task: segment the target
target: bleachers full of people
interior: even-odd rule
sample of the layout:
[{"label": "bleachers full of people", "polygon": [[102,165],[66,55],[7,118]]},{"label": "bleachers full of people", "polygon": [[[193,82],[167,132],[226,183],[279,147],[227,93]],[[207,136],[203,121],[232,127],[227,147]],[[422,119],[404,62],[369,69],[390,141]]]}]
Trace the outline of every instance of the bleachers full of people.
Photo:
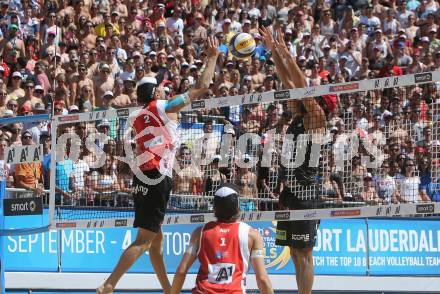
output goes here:
[{"label": "bleachers full of people", "polygon": [[[136,83],[144,76],[155,77],[160,84],[159,92],[165,99],[185,92],[198,81],[207,58],[203,51],[207,36],[215,36],[219,41],[220,57],[207,99],[280,90],[282,86],[269,51],[262,41],[258,28],[280,29],[290,51],[305,74],[309,85],[314,86],[439,70],[440,64],[440,13],[438,1],[430,0],[248,0],[244,1],[172,0],[103,0],[16,0],[0,2],[0,118],[45,114],[61,115],[137,106]],[[377,204],[383,203],[440,201],[440,174],[436,172],[439,168],[440,143],[437,139],[440,98],[440,83],[435,81],[425,85],[375,90],[350,94],[329,94],[317,98],[326,110],[329,141],[325,146],[320,160],[322,169],[317,178],[322,184],[318,197],[322,202],[341,203],[352,201]],[[180,147],[176,163],[180,172],[175,174],[173,194],[181,197],[174,204],[183,206],[187,195],[189,206],[205,207],[204,196],[211,196],[221,182],[234,181],[241,188],[243,210],[274,209],[284,181],[279,169],[283,137],[275,141],[270,168],[257,163],[249,168],[237,167],[236,161],[252,162],[252,158],[260,158],[270,133],[284,134],[296,113],[283,102],[273,102],[198,110],[181,114],[181,122],[189,126],[184,130],[189,134]],[[123,137],[124,123],[122,119],[104,119],[100,121],[61,125],[57,134],[76,133],[82,140],[79,159],[68,159],[71,146],[65,147],[63,159],[56,164],[56,202],[65,205],[112,206],[131,206],[132,172],[128,164],[117,160],[117,156],[125,156]],[[42,162],[7,164],[4,157],[0,157],[0,177],[12,188],[21,188],[39,196],[49,187],[51,152],[50,122],[6,123],[0,124],[0,156],[7,147],[42,143],[44,158]],[[229,41],[238,31],[252,34],[258,46],[252,58],[236,59],[229,50]],[[222,135],[238,138],[245,133],[256,133],[262,138],[259,146],[252,145],[242,154],[234,153],[234,145],[224,149]],[[361,143],[357,155],[344,161],[343,166],[337,164],[333,150],[346,151],[348,135],[356,134]],[[110,139],[97,145],[106,155],[102,163],[96,168],[96,153],[89,151],[84,139],[92,134],[106,134]],[[381,167],[367,167],[361,157],[372,155],[367,147],[372,144],[385,155]],[[194,164],[197,156],[207,157],[208,163],[200,167]],[[201,125],[202,132],[191,130],[194,125]],[[193,140],[203,135],[204,140]]]}]

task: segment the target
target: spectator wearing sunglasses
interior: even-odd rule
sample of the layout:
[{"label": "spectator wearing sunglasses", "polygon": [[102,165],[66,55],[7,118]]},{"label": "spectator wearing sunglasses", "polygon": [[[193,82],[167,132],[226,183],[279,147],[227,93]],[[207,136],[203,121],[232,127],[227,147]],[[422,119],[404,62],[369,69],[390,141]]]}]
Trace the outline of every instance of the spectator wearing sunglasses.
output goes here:
[{"label": "spectator wearing sunglasses", "polygon": [[[22,188],[27,190],[31,192],[35,196],[40,196],[43,192],[43,179],[42,162],[26,162],[15,165],[15,186],[18,188]],[[33,145],[35,144],[32,138],[32,134],[28,131],[24,131],[21,136],[21,140],[23,145]]]}]

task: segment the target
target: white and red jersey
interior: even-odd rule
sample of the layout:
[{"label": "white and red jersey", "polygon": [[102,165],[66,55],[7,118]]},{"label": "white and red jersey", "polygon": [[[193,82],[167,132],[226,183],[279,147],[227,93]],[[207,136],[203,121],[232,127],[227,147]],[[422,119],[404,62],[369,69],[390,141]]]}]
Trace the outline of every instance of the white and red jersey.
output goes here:
[{"label": "white and red jersey", "polygon": [[249,265],[250,254],[248,244],[249,232],[250,226],[244,223],[237,222],[231,223],[210,222],[203,226],[201,234],[198,255],[200,266],[196,281],[196,286],[192,291],[193,294],[240,294],[245,293],[245,280]]},{"label": "white and red jersey", "polygon": [[179,146],[178,122],[170,119],[167,115],[165,111],[166,100],[153,100],[137,114],[133,124],[136,134],[135,138],[137,146],[140,171],[145,171],[157,169],[162,174],[172,177],[172,169],[174,162],[176,151]]}]

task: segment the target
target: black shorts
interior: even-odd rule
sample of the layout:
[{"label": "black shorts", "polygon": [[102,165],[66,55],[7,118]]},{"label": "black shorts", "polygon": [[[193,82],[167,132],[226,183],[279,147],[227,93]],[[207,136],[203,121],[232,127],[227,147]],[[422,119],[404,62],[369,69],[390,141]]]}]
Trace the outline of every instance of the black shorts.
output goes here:
[{"label": "black shorts", "polygon": [[[313,248],[315,244],[317,235],[317,230],[319,226],[319,220],[305,220],[303,221],[278,221],[276,231],[276,245],[283,246],[289,246],[298,249]],[[285,188],[280,195],[280,202],[290,210],[301,210],[314,208],[312,204],[314,200],[301,200],[296,197],[294,193],[287,188]]]},{"label": "black shorts", "polygon": [[134,198],[134,206],[135,210],[134,227],[139,227],[156,233],[159,232],[164,218],[172,187],[172,181],[170,177],[161,175],[158,170],[154,170],[150,171],[145,171],[144,174],[152,179],[156,179],[162,176],[164,177],[157,185],[149,185],[144,183],[134,175],[133,182],[133,190],[132,194]]}]

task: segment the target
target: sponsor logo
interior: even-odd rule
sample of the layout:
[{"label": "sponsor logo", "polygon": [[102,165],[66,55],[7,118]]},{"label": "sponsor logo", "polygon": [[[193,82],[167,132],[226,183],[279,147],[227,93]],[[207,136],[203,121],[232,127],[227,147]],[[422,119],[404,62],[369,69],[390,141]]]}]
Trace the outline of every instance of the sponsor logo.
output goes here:
[{"label": "sponsor logo", "polygon": [[285,90],[281,91],[276,91],[274,94],[274,99],[286,99],[290,98],[290,91],[288,90]]},{"label": "sponsor logo", "polygon": [[355,216],[359,216],[361,213],[360,209],[354,209],[350,210],[341,210],[331,211],[331,216],[334,217],[338,217]]},{"label": "sponsor logo", "polygon": [[117,116],[120,117],[124,117],[129,116],[129,109],[120,109],[118,110],[117,111]]},{"label": "sponsor logo", "polygon": [[190,220],[191,223],[200,223],[204,222],[204,215],[191,215]]},{"label": "sponsor logo", "polygon": [[305,91],[305,92],[303,96],[311,96],[315,94],[316,92],[316,88],[314,87],[310,88],[306,88]]},{"label": "sponsor logo", "polygon": [[143,193],[141,194],[145,196],[148,194],[149,189],[146,187],[142,185],[136,185],[133,189],[133,194]]},{"label": "sponsor logo", "polygon": [[218,106],[219,107],[226,106],[228,103],[227,99],[219,99],[217,104]]},{"label": "sponsor logo", "polygon": [[101,221],[89,221],[87,225],[87,228],[95,228],[102,227],[104,226],[104,222],[103,220]]},{"label": "sponsor logo", "polygon": [[[399,77],[389,77],[384,80],[382,79],[376,79],[374,83],[374,87],[376,88],[383,87],[395,87],[399,85]],[[382,82],[383,80],[383,84]]]},{"label": "sponsor logo", "polygon": [[332,86],[329,87],[330,92],[339,92],[343,91],[354,90],[359,89],[359,83],[353,83],[351,84],[347,84]]},{"label": "sponsor logo", "polygon": [[306,212],[303,217],[305,218],[303,219],[311,219],[316,217],[317,216],[317,212],[316,211],[312,211],[310,212]]},{"label": "sponsor logo", "polygon": [[284,212],[275,212],[275,220],[288,220],[290,217],[290,212],[288,211]]},{"label": "sponsor logo", "polygon": [[276,239],[281,240],[286,240],[287,238],[286,239],[287,233],[287,231],[283,230],[276,230]]},{"label": "sponsor logo", "polygon": [[31,162],[42,161],[43,157],[43,147],[42,143],[37,145],[14,146],[6,148],[5,154],[7,154],[6,163],[13,164],[27,162]]},{"label": "sponsor logo", "polygon": [[292,234],[291,237],[292,240],[297,241],[302,241],[306,242],[310,241],[310,235],[308,234]]},{"label": "sponsor logo", "polygon": [[192,109],[196,109],[205,108],[205,101],[201,100],[197,100],[199,101],[192,101],[191,103],[191,107]]},{"label": "sponsor logo", "polygon": [[415,83],[430,82],[432,81],[432,73],[419,73],[421,74],[416,74],[414,75],[414,79]]},{"label": "sponsor logo", "polygon": [[75,121],[79,120],[79,115],[69,115],[65,116],[62,116],[58,117],[59,122],[66,122]]},{"label": "sponsor logo", "polygon": [[128,220],[126,219],[116,219],[114,224],[116,228],[117,227],[123,227],[127,226]]},{"label": "sponsor logo", "polygon": [[57,223],[56,225],[56,228],[74,228],[76,227],[76,223],[74,222],[65,222],[61,223]]},{"label": "sponsor logo", "polygon": [[4,215],[7,216],[34,215],[40,215],[43,213],[42,202],[42,198],[38,197],[34,197],[30,198],[26,198],[8,199],[4,199]]},{"label": "sponsor logo", "polygon": [[416,212],[419,213],[433,213],[435,209],[434,204],[421,204],[416,206]]}]

